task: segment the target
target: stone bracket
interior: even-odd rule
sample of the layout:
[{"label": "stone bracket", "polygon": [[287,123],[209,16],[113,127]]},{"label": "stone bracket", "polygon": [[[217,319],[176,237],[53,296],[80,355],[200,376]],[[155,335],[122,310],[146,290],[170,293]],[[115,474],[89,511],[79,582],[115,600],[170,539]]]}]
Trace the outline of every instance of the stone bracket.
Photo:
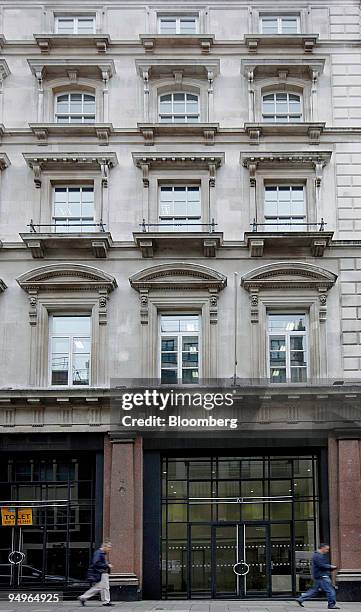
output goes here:
[{"label": "stone bracket", "polygon": [[249,248],[251,256],[252,257],[261,257],[263,256],[264,246],[264,240],[255,238],[254,239],[250,238],[249,241]]},{"label": "stone bracket", "polygon": [[41,240],[35,239],[33,240],[27,240],[26,243],[27,249],[28,247],[31,252],[31,254],[33,258],[44,258],[45,254],[45,250]]},{"label": "stone bracket", "polygon": [[203,252],[205,257],[215,257],[218,244],[217,240],[209,239],[204,239],[203,244]]},{"label": "stone bracket", "polygon": [[108,241],[106,240],[97,239],[97,240],[92,241],[91,245],[93,253],[96,258],[106,258],[108,253]]},{"label": "stone bracket", "polygon": [[155,248],[154,241],[151,239],[146,239],[142,240],[139,240],[139,246],[141,250],[142,257],[145,258],[152,258],[154,255],[154,246]]},{"label": "stone bracket", "polygon": [[323,257],[325,249],[326,248],[328,244],[328,240],[326,239],[313,239],[311,247],[311,251],[313,256],[316,257]]}]

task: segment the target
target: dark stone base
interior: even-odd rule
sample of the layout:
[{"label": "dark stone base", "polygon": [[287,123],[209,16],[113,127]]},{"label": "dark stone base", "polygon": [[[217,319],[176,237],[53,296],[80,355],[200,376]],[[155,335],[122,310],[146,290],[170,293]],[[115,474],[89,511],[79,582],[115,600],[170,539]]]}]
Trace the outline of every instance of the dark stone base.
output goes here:
[{"label": "dark stone base", "polygon": [[361,602],[361,581],[339,581],[337,588],[337,601],[342,602]]},{"label": "dark stone base", "polygon": [[123,587],[115,586],[110,586],[111,601],[137,601],[141,599],[141,594],[138,587],[134,585],[128,586],[121,586]]}]

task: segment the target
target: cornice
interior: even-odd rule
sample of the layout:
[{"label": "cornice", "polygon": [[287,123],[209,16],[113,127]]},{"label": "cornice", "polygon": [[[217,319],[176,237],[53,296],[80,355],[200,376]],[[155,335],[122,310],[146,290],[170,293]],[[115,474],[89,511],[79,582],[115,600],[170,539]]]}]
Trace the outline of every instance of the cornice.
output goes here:
[{"label": "cornice", "polygon": [[254,154],[241,153],[240,159],[242,167],[249,168],[251,164],[268,165],[272,165],[282,163],[297,165],[305,165],[309,164],[313,165],[318,164],[326,165],[330,160],[332,155],[332,151],[313,151],[297,152],[284,151],[280,152],[262,152]]},{"label": "cornice", "polygon": [[251,74],[253,78],[272,77],[277,75],[280,70],[287,70],[289,76],[300,76],[304,77],[307,76],[312,79],[316,75],[321,75],[324,69],[325,62],[325,58],[313,55],[297,57],[291,56],[286,57],[277,55],[271,57],[259,56],[255,55],[251,57],[241,59],[241,73],[245,78],[249,79]]},{"label": "cornice", "polygon": [[[6,153],[2,152],[0,154],[0,171],[1,171],[9,167],[11,163]],[[3,126],[0,125],[0,134],[2,130],[1,129]]]},{"label": "cornice", "polygon": [[225,159],[225,154],[220,152],[214,153],[201,153],[193,152],[189,153],[179,152],[165,152],[150,154],[152,155],[141,152],[134,152],[132,155],[134,164],[141,169],[145,165],[152,169],[155,167],[162,167],[164,168],[168,166],[172,167],[177,166],[208,169],[210,164],[215,166],[217,168],[223,164]]},{"label": "cornice", "polygon": [[244,37],[244,44],[248,47],[249,51],[254,53],[257,52],[259,48],[267,48],[274,47],[278,50],[285,47],[303,47],[304,52],[311,53],[318,42],[319,34],[295,34],[287,36],[280,34],[275,35],[273,34],[258,34],[246,34]]},{"label": "cornice", "polygon": [[46,34],[33,34],[36,43],[42,53],[47,53],[53,49],[74,47],[72,48],[82,48],[95,47],[98,52],[102,53],[106,52],[110,45],[110,38],[109,34],[79,34],[75,35],[71,34],[63,34],[50,33]]},{"label": "cornice", "polygon": [[274,289],[286,288],[290,289],[295,288],[315,288],[318,290],[329,290],[335,283],[337,279],[337,275],[325,269],[315,265],[302,262],[288,261],[290,262],[281,261],[259,267],[245,274],[241,280],[241,285],[247,290],[251,292],[255,290]]},{"label": "cornice", "polygon": [[0,58],[0,80],[4,80],[6,78],[10,75],[10,70],[7,62],[4,58]]},{"label": "cornice", "polygon": [[178,58],[180,57],[165,58],[154,56],[141,59],[136,59],[135,62],[137,72],[142,79],[147,78],[168,78],[173,77],[175,71],[182,71],[183,78],[190,77],[194,77],[212,79],[220,74],[220,60],[213,57],[205,58],[200,57],[194,58]]},{"label": "cornice", "polygon": [[186,35],[180,34],[176,35],[172,35],[153,33],[139,35],[140,42],[147,53],[152,53],[157,48],[163,48],[172,49],[176,48],[199,47],[203,53],[209,53],[214,43],[214,35],[210,34],[190,34]]},{"label": "cornice", "polygon": [[199,264],[184,262],[174,262],[149,267],[144,269],[130,277],[129,281],[132,287],[138,291],[143,290],[156,290],[199,289],[213,290],[220,291],[227,285],[227,277],[217,271],[205,266]]},{"label": "cornice", "polygon": [[35,153],[24,153],[23,156],[28,166],[32,169],[39,166],[41,170],[52,167],[59,167],[64,165],[69,166],[95,166],[98,168],[104,164],[111,168],[118,164],[116,152],[104,153],[77,152],[48,153],[48,154],[37,152]]},{"label": "cornice", "polygon": [[117,287],[116,279],[112,276],[97,268],[81,264],[67,263],[60,263],[43,266],[29,271],[16,278],[21,288],[27,292],[34,291],[79,290],[104,290],[110,292]]},{"label": "cornice", "polygon": [[103,79],[109,79],[116,73],[114,60],[106,58],[70,58],[62,59],[42,56],[38,58],[30,58],[27,60],[31,71],[37,79],[50,78],[68,77],[70,71],[74,71],[75,75],[83,77],[95,77]]}]

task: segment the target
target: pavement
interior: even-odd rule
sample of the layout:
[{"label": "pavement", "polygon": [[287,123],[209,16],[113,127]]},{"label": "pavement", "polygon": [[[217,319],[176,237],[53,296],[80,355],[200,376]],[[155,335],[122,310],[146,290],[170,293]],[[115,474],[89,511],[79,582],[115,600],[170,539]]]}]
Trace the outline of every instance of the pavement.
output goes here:
[{"label": "pavement", "polygon": [[[110,609],[116,612],[219,612],[291,612],[302,611],[300,607],[295,600],[281,601],[273,601],[267,600],[259,601],[217,601],[213,600],[183,601],[166,601],[115,602],[114,606]],[[89,600],[84,608],[76,601],[53,604],[35,604],[25,603],[10,604],[5,601],[0,601],[0,612],[53,612],[62,610],[66,612],[79,612],[80,610],[99,611],[105,609],[98,600]],[[327,610],[327,601],[312,601],[304,604],[304,612],[319,612]],[[361,602],[349,603],[341,603],[337,604],[343,612],[361,612]]]}]

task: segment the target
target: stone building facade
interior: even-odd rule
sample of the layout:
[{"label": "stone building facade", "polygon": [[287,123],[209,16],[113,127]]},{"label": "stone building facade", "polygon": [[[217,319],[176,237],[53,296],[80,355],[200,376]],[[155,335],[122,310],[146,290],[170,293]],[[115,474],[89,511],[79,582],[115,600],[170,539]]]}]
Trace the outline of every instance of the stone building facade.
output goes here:
[{"label": "stone building facade", "polygon": [[[361,85],[360,9],[359,0],[282,1],[238,0],[195,2],[64,0],[3,0],[0,11],[0,343],[1,507],[32,507],[33,526],[2,525],[1,563],[4,587],[49,586],[49,575],[71,593],[81,586],[93,547],[104,537],[112,538],[112,587],[114,598],[225,598],[293,596],[308,584],[310,553],[321,538],[331,543],[341,600],[361,600],[361,432],[360,428],[361,310]],[[158,390],[181,387],[192,394],[215,388],[233,392],[232,415],[239,427],[148,427],[122,419],[121,397],[131,389],[150,387]],[[25,552],[22,566],[8,564],[10,550]],[[190,409],[177,407],[177,415],[190,417]],[[217,416],[215,410],[196,414]]]}]

